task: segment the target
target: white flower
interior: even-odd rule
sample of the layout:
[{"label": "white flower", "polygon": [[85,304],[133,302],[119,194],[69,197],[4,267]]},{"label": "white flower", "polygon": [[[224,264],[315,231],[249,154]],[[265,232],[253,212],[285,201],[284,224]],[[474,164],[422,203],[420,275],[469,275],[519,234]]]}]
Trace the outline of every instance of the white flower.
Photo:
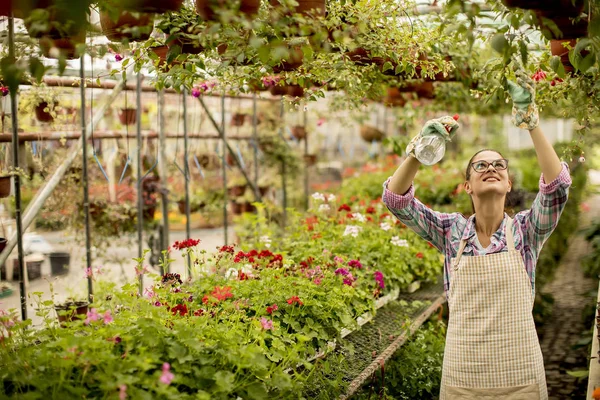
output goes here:
[{"label": "white flower", "polygon": [[332,194],[329,194],[327,198],[328,201],[330,202],[334,202],[336,200],[336,196]]},{"label": "white flower", "polygon": [[343,236],[351,235],[353,237],[357,237],[359,233],[362,229],[362,227],[353,225],[347,225],[344,232]]},{"label": "white flower", "polygon": [[319,200],[324,202],[325,200],[325,196],[322,194],[318,192],[316,192],[312,194],[312,198],[315,200]]},{"label": "white flower", "polygon": [[408,241],[404,239],[400,239],[399,236],[393,236],[391,240],[391,243],[394,245],[401,247],[409,247]]},{"label": "white flower", "polygon": [[225,276],[226,279],[237,279],[238,273],[238,272],[235,268],[231,268],[226,271]]},{"label": "white flower", "polygon": [[251,275],[253,270],[253,268],[252,264],[245,264],[241,269],[242,272],[248,275]]},{"label": "white flower", "polygon": [[326,212],[330,211],[330,206],[327,204],[321,204],[319,207],[318,211],[321,212]]},{"label": "white flower", "polygon": [[362,223],[367,221],[366,217],[359,213],[354,213],[352,214],[353,218]]},{"label": "white flower", "polygon": [[381,223],[380,226],[382,230],[387,231],[391,229],[393,227],[387,222],[383,222],[385,223]]},{"label": "white flower", "polygon": [[259,239],[259,241],[265,245],[265,247],[270,248],[271,244],[271,240],[269,236],[265,235],[266,236],[261,236]]}]

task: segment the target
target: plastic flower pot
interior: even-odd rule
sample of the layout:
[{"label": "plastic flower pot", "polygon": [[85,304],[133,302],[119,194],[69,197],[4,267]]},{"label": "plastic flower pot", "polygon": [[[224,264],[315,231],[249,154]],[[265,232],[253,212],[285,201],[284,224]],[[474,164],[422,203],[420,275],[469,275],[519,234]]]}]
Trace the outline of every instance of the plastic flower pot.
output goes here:
[{"label": "plastic flower pot", "polygon": [[124,38],[131,42],[140,41],[144,41],[148,39],[153,30],[154,18],[154,14],[144,13],[139,13],[135,15],[126,11],[121,12],[117,20],[115,22],[109,13],[102,11],[100,13],[100,21],[103,33],[110,41],[117,42],[121,42]]},{"label": "plastic flower pot", "polygon": [[184,0],[122,0],[121,3],[123,9],[133,11],[155,13],[163,13],[169,11],[178,11],[182,7]]},{"label": "plastic flower pot", "polygon": [[68,274],[69,270],[70,262],[70,254],[65,252],[54,252],[50,253],[49,257],[51,269],[51,275],[55,276]]},{"label": "plastic flower pot", "polygon": [[[41,269],[43,261],[43,257],[42,259],[37,258],[33,259],[27,257],[31,259],[26,259],[25,262],[27,270],[27,276],[30,281],[41,278]],[[13,259],[13,273],[12,280],[17,281],[21,279],[19,266],[18,259]]]},{"label": "plastic flower pot", "polygon": [[365,141],[369,143],[375,141],[379,142],[380,141],[385,137],[384,133],[380,130],[374,127],[367,125],[362,125],[360,128],[360,132],[361,138]]},{"label": "plastic flower pot", "polygon": [[68,302],[60,304],[56,304],[54,307],[61,327],[66,327],[67,323],[71,322],[79,316],[83,316],[87,315],[89,307],[89,303],[86,301],[77,301],[75,302]]},{"label": "plastic flower pot", "polygon": [[238,197],[243,196],[246,190],[246,185],[236,185],[228,188],[228,195],[232,197]]},{"label": "plastic flower pot", "polygon": [[250,202],[244,202],[246,203],[242,203],[242,212],[254,212],[256,211],[256,207]]},{"label": "plastic flower pot", "polygon": [[[50,111],[45,111],[45,109],[49,107],[48,103],[44,101],[44,102],[39,103],[35,108],[35,112],[36,118],[38,121],[46,123],[50,123],[54,121],[54,117],[51,115]],[[55,102],[54,105],[56,106],[58,103]]]},{"label": "plastic flower pot", "polygon": [[[0,198],[4,198],[9,196],[11,192],[11,176],[0,176]],[[4,248],[3,246],[0,250],[0,251]]]},{"label": "plastic flower pot", "polygon": [[[571,63],[569,59],[569,50],[563,46],[563,43],[569,43],[570,48],[575,48],[577,39],[555,39],[550,41],[550,48],[552,55],[560,57],[561,62],[564,66],[565,72],[570,73],[574,72],[574,67]],[[589,54],[589,51],[583,49],[580,54],[584,57]]]},{"label": "plastic flower pot", "polygon": [[287,86],[275,85],[276,86],[272,86],[269,88],[269,92],[274,96],[282,96],[287,94],[288,92],[288,88]]},{"label": "plastic flower pot", "polygon": [[[227,4],[227,2],[222,0],[217,1],[213,0],[196,0],[195,2],[196,12],[205,20],[209,21],[218,19],[218,11],[225,8],[231,9],[232,4]],[[250,18],[258,13],[260,6],[260,0],[241,0],[239,3],[239,9],[235,10],[249,18]]]},{"label": "plastic flower pot", "polygon": [[124,125],[132,125],[136,123],[137,121],[137,109],[133,108],[122,108],[124,109],[120,109],[118,114],[119,116],[120,123]]}]

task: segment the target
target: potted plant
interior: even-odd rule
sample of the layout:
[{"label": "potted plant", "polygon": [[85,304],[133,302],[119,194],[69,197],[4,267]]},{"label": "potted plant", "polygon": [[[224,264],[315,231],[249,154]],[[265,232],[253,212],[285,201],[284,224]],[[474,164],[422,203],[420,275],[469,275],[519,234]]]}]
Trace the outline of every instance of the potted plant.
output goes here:
[{"label": "potted plant", "polygon": [[188,7],[183,7],[176,13],[167,13],[161,16],[156,26],[160,30],[166,35],[165,43],[171,52],[175,54],[198,54],[204,51],[204,44],[200,41],[203,37],[203,33],[207,28],[206,23],[203,22],[198,14],[192,9]]},{"label": "potted plant", "polygon": [[380,142],[385,136],[384,132],[375,127],[368,125],[361,125],[360,130],[360,134],[362,139],[370,144],[374,141]]},{"label": "potted plant", "polygon": [[51,123],[56,118],[59,104],[58,93],[55,89],[49,87],[44,84],[41,84],[37,86],[32,86],[29,90],[23,91],[21,93],[19,104],[19,109],[23,114],[28,115],[34,114],[37,120],[44,123]]},{"label": "potted plant", "polygon": [[227,185],[228,191],[228,195],[232,197],[239,197],[243,196],[246,191],[247,185],[246,181],[240,173],[235,172],[232,177],[228,181]]},{"label": "potted plant", "polygon": [[185,0],[124,0],[121,2],[123,9],[133,11],[155,13],[164,13],[170,11],[178,11],[182,6]]},{"label": "potted plant", "polygon": [[8,297],[12,294],[14,289],[12,285],[8,282],[4,281],[0,281],[0,298]]},{"label": "potted plant", "polygon": [[249,18],[250,18],[257,14],[260,7],[260,0],[240,0],[239,2],[229,1],[199,0],[195,0],[195,5],[197,13],[205,20],[209,21],[212,20],[217,20],[218,14],[225,9],[227,12],[240,13]]},{"label": "potted plant", "polygon": [[100,21],[103,33],[110,41],[119,42],[126,40],[130,42],[147,40],[152,32],[154,25],[154,14],[137,12],[130,12],[114,7],[105,7],[100,9]]},{"label": "potted plant", "polygon": [[76,300],[69,298],[63,302],[57,303],[54,306],[60,326],[64,328],[70,322],[77,318],[81,318],[87,315],[89,307],[89,302],[85,300]]},{"label": "potted plant", "polygon": [[291,133],[294,138],[298,140],[302,140],[306,138],[307,134],[306,127],[302,125],[295,125],[291,127]]}]

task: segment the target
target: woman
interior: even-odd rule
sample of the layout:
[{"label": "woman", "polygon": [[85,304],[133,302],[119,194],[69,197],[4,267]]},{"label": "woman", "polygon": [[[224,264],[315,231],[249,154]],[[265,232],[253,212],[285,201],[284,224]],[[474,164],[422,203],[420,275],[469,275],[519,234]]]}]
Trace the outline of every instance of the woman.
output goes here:
[{"label": "woman", "polygon": [[[492,399],[533,400],[548,398],[542,356],[532,314],[534,294],[535,265],[542,246],[555,228],[568,197],[568,191],[571,181],[567,164],[561,163],[553,148],[538,126],[538,113],[534,101],[533,82],[522,73],[517,73],[518,85],[510,82],[508,91],[513,100],[513,124],[529,131],[541,170],[540,190],[530,209],[517,213],[512,220],[504,211],[505,198],[512,186],[509,176],[508,161],[497,151],[483,150],[475,154],[468,162],[464,187],[471,197],[475,213],[468,219],[458,213],[447,214],[431,210],[415,198],[412,183],[421,163],[414,156],[412,144],[407,147],[408,156],[393,175],[384,184],[383,201],[394,215],[410,228],[441,251],[446,256],[444,267],[444,285],[449,307],[449,318],[444,359],[440,399]],[[428,121],[418,137],[436,132],[444,134],[447,127],[450,133],[459,127],[446,119]]]}]

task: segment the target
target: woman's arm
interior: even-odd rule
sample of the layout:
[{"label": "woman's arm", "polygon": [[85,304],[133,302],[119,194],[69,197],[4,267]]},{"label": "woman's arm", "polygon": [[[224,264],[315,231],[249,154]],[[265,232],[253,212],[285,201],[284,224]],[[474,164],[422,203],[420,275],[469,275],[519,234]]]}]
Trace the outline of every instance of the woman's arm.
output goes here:
[{"label": "woman's arm", "polygon": [[563,168],[559,158],[550,142],[548,141],[543,132],[538,126],[529,131],[532,139],[537,156],[538,162],[542,171],[545,183],[553,182],[560,174]]},{"label": "woman's arm", "polygon": [[388,183],[387,189],[396,194],[403,195],[407,193],[411,186],[421,164],[414,156],[408,156],[397,169],[394,174],[390,179]]}]

